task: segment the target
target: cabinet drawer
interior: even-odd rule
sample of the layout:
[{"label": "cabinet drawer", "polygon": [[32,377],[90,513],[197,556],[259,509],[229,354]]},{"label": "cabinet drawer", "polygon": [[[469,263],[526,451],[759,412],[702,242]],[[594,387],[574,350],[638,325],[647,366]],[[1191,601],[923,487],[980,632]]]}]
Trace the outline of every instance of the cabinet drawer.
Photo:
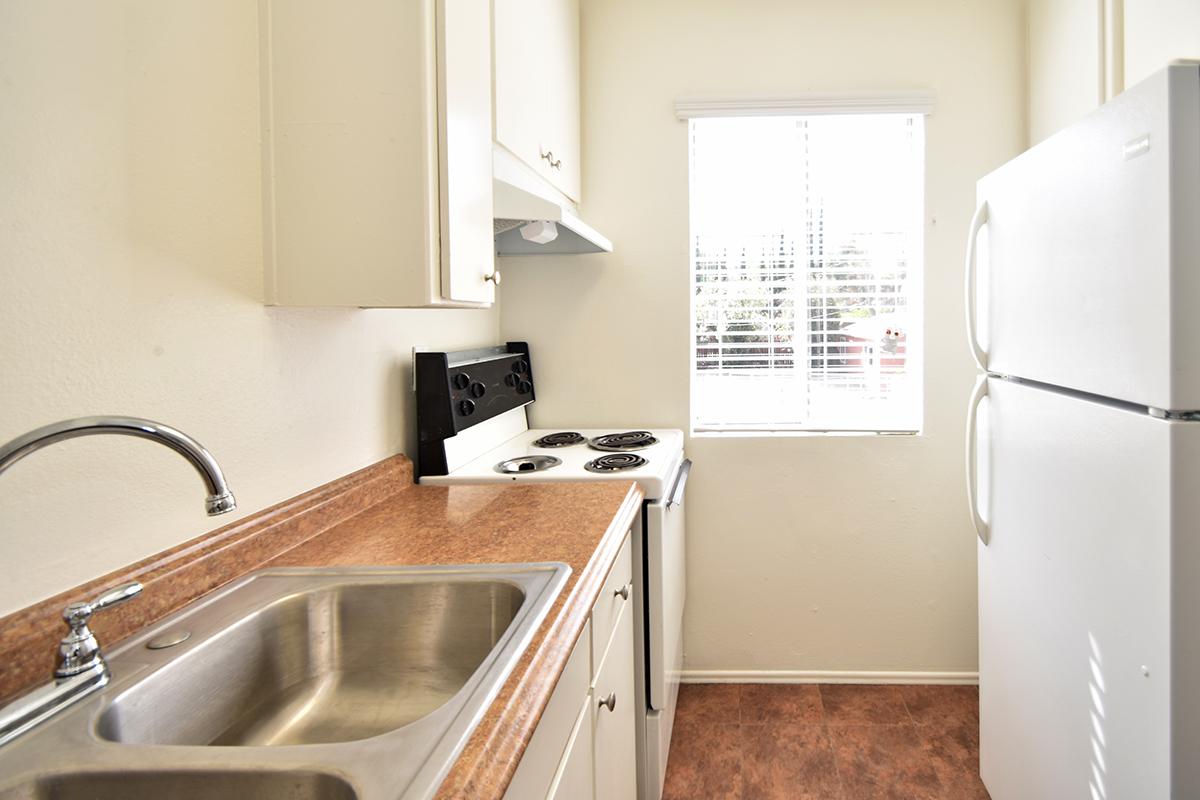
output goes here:
[{"label": "cabinet drawer", "polygon": [[611,643],[602,661],[593,692],[591,711],[594,722],[593,729],[595,764],[595,798],[605,800],[637,800],[637,764],[635,744],[635,701],[633,614],[632,604],[628,605],[619,612]]},{"label": "cabinet drawer", "polygon": [[587,696],[590,673],[590,623],[586,623],[576,644],[505,794],[506,800],[539,800],[547,796],[559,770],[559,765],[578,719],[580,697]]},{"label": "cabinet drawer", "polygon": [[573,731],[558,772],[555,776],[547,800],[590,800],[593,796],[593,736],[591,716],[591,699],[589,695],[580,707]]},{"label": "cabinet drawer", "polygon": [[633,581],[632,577],[631,536],[627,533],[624,543],[593,607],[591,632],[592,636],[592,675],[596,676],[600,667],[600,661],[606,650],[621,611],[627,607],[632,608]]}]

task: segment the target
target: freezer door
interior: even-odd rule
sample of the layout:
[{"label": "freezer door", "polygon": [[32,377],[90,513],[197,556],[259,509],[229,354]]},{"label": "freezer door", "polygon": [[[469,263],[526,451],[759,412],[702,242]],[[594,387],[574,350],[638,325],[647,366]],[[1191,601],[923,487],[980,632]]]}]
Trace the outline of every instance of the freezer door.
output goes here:
[{"label": "freezer door", "polygon": [[1200,410],[1200,256],[1200,65],[1172,66],[1132,88],[1072,126],[1056,134],[979,181],[977,203],[986,205],[986,220],[978,239],[976,297],[967,299],[978,307],[977,333],[990,372],[1017,376],[1162,409]]},{"label": "freezer door", "polygon": [[1171,658],[1172,524],[1194,529],[1194,519],[1172,520],[1173,452],[1196,445],[1200,424],[1170,421],[992,377],[981,413],[979,459],[982,515],[990,522],[990,543],[978,545],[981,773],[993,800],[1104,798],[1108,800],[1163,800],[1195,794],[1171,794]]}]

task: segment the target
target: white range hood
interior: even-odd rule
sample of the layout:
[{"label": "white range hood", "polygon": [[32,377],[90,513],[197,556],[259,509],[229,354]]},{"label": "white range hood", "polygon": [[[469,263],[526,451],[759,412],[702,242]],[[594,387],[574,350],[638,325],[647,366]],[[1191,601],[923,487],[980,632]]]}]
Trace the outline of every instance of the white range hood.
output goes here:
[{"label": "white range hood", "polygon": [[541,179],[530,176],[521,165],[513,164],[514,159],[503,157],[497,152],[493,185],[493,193],[495,244],[497,255],[578,254],[609,252],[613,249],[611,241],[583,221],[565,199],[560,201],[541,185]]}]

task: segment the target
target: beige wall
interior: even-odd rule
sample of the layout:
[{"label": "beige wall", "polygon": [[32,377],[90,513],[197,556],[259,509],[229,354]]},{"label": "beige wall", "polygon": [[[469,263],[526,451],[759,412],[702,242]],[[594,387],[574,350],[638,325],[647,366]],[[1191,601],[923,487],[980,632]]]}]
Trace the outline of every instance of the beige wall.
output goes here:
[{"label": "beige wall", "polygon": [[1028,11],[1028,71],[1031,78],[1028,88],[1029,137],[1032,143],[1039,141],[1084,115],[1103,101],[1105,52],[1102,41],[1104,31],[1101,4],[1098,0],[1030,0]]},{"label": "beige wall", "polygon": [[1200,2],[1194,0],[1029,0],[1029,88],[1029,140],[1034,144],[1089,112],[1110,96],[1142,80],[1175,59],[1200,59]]},{"label": "beige wall", "polygon": [[920,437],[694,438],[687,445],[696,465],[689,488],[689,595],[686,628],[687,664],[693,670],[970,672],[976,669],[975,540],[965,507],[962,444],[965,405],[974,372],[963,335],[961,261],[977,178],[1019,152],[1024,143],[1024,18],[1020,2],[754,0],[738,3],[686,0],[586,0],[584,18],[584,216],[615,242],[612,255],[524,260],[506,265],[501,333],[530,340],[541,381],[532,420],[539,426],[688,426],[688,174],[686,126],[672,115],[677,97],[793,95],[813,91],[932,88],[938,105],[928,124],[926,307],[928,373],[925,434]]},{"label": "beige wall", "polygon": [[[239,513],[251,512],[411,446],[408,356],[411,346],[450,347],[485,345],[496,337],[497,314],[477,311],[372,311],[265,308],[262,303],[256,4],[234,0],[188,0],[88,3],[10,1],[0,3],[0,365],[0,441],[62,417],[102,413],[134,414],[160,419],[194,435],[219,458],[241,503]],[[25,460],[0,477],[0,615],[229,521],[203,516],[201,482],[180,458],[146,441],[101,437],[56,445]]]},{"label": "beige wall", "polygon": [[1125,0],[1124,13],[1124,65],[1126,85],[1131,85],[1143,79],[1172,60],[1181,58],[1200,59],[1200,3],[1195,0]]}]

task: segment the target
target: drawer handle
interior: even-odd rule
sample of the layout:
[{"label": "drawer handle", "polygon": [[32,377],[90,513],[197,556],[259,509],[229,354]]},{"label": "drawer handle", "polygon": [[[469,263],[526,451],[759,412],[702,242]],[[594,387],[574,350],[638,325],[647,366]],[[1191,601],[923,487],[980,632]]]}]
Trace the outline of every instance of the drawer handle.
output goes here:
[{"label": "drawer handle", "polygon": [[608,697],[599,701],[599,707],[606,707],[610,712],[614,712],[615,710],[617,699],[615,692],[611,692]]},{"label": "drawer handle", "polygon": [[627,584],[618,589],[614,590],[614,596],[618,596],[622,598],[622,600],[628,600],[631,592],[631,584]]}]

